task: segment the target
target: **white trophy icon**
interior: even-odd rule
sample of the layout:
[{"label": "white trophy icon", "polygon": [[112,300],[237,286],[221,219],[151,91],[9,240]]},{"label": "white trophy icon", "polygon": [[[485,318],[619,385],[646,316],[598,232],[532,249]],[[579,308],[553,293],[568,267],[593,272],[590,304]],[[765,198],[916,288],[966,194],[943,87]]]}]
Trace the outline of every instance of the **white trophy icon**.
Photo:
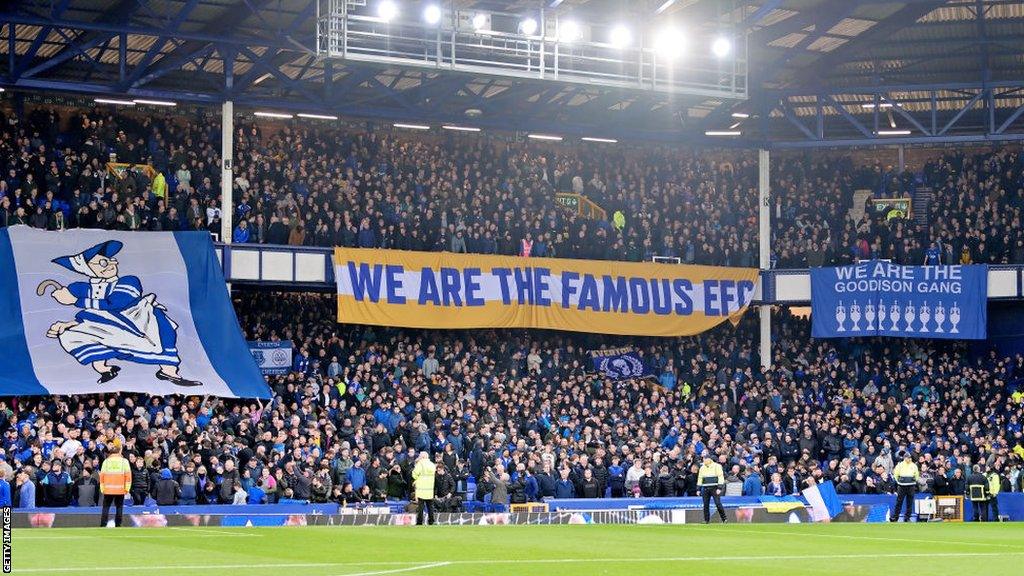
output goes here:
[{"label": "white trophy icon", "polygon": [[878,322],[878,330],[880,331],[884,330],[884,323],[886,319],[887,309],[884,303],[879,299],[877,310]]},{"label": "white trophy icon", "polygon": [[935,312],[934,317],[937,324],[935,331],[937,333],[943,333],[943,324],[946,318],[946,313],[945,308],[941,301],[940,301],[935,308]]},{"label": "white trophy icon", "polygon": [[850,318],[853,324],[850,331],[860,331],[859,322],[862,316],[859,304],[858,305],[856,301],[851,304],[850,309]]},{"label": "white trophy icon", "polygon": [[875,320],[876,316],[875,311],[875,307],[873,302],[869,301],[866,305],[864,309],[864,317],[866,321],[866,325],[865,329],[871,331],[875,331]]},{"label": "white trophy icon", "polygon": [[949,333],[959,333],[958,325],[961,319],[961,315],[960,310],[958,303],[954,303],[950,310],[949,317],[952,327]]},{"label": "white trophy icon", "polygon": [[898,302],[893,302],[890,308],[889,313],[891,324],[890,331],[899,331],[899,323],[901,319],[901,308]]},{"label": "white trophy icon", "polygon": [[905,308],[904,313],[904,320],[906,323],[906,331],[910,332],[914,332],[914,328],[913,325],[916,318],[916,312],[914,304],[909,301]]},{"label": "white trophy icon", "polygon": [[921,306],[919,312],[919,318],[921,321],[921,327],[920,332],[924,333],[929,332],[928,323],[931,317],[931,310],[926,300]]},{"label": "white trophy icon", "polygon": [[844,324],[846,317],[846,310],[841,300],[836,308],[835,315],[838,325],[837,332],[845,332]]}]

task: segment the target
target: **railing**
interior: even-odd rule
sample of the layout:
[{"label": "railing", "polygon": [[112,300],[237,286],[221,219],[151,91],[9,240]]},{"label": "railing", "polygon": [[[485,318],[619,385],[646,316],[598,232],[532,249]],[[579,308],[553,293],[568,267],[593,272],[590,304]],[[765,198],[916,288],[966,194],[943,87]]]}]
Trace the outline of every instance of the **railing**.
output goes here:
[{"label": "railing", "polygon": [[[333,291],[335,287],[333,263],[333,248],[246,244],[225,245],[219,243],[216,249],[222,263],[225,278],[229,282],[244,285],[267,285],[295,291]],[[757,304],[789,305],[804,305],[810,302],[810,278],[808,269],[784,269],[761,272],[761,285],[755,290],[754,299]],[[1024,264],[994,265],[989,267],[988,300],[1005,301],[1024,300]]]},{"label": "railing", "polygon": [[607,212],[595,202],[584,195],[572,193],[556,193],[555,198],[556,203],[575,211],[578,215],[595,220],[607,220]]},{"label": "railing", "polygon": [[155,177],[157,172],[153,166],[146,164],[138,164],[119,162],[108,162],[106,165],[107,172],[113,177],[119,179],[123,179],[125,171],[129,168],[132,167],[142,172],[152,181]]},{"label": "railing", "polygon": [[655,30],[635,30],[636,41],[613,46],[603,28],[594,29],[585,22],[560,21],[555,13],[531,21],[528,29],[518,24],[523,14],[452,8],[448,3],[439,3],[434,23],[425,22],[419,10],[411,9],[384,19],[375,9],[361,9],[347,0],[318,0],[317,29],[317,56],[406,67],[454,71],[522,79],[551,80],[605,87],[643,90],[708,97],[742,99],[747,97],[747,40],[745,34],[736,34],[718,25],[694,25],[687,30],[687,42],[693,46],[709,46],[713,40],[723,35],[733,43],[728,55],[717,57],[708,51],[692,50],[682,59],[657,53]]}]

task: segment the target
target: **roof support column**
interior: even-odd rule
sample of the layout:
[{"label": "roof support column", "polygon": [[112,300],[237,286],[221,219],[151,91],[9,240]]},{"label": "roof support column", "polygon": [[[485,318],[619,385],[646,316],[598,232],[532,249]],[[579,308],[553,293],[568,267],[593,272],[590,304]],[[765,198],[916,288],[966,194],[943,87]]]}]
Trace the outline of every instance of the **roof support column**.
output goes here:
[{"label": "roof support column", "polygon": [[227,245],[231,242],[233,227],[233,212],[234,206],[232,194],[233,178],[232,174],[233,162],[233,102],[229,100],[222,104],[222,126],[221,141],[222,147],[221,156],[222,160],[221,177],[221,241]]},{"label": "roof support column", "polygon": [[[771,268],[771,209],[770,180],[770,152],[766,149],[760,149],[758,153],[759,185],[759,215],[758,219],[759,227],[759,266],[762,272]],[[759,355],[762,369],[769,369],[772,365],[771,316],[771,305],[766,305],[759,306],[760,324]],[[763,301],[768,291],[762,283],[761,292]],[[763,284],[768,277],[762,273],[760,280]]]}]

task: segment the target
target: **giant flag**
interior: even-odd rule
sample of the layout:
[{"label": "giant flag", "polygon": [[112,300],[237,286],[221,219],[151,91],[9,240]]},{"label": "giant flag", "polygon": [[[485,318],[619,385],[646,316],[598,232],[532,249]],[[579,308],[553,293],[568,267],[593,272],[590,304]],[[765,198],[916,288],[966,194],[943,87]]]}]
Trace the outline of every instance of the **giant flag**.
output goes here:
[{"label": "giant flag", "polygon": [[0,230],[0,395],[86,394],[119,391],[143,392],[157,395],[184,394],[270,398],[270,393],[241,334],[209,234],[198,232],[135,233],[85,230],[50,232],[18,226]]},{"label": "giant flag", "polygon": [[335,248],[335,265],[339,322],[423,328],[539,328],[624,335],[679,336],[701,333],[727,320],[737,320],[753,300],[758,269],[463,254]]}]

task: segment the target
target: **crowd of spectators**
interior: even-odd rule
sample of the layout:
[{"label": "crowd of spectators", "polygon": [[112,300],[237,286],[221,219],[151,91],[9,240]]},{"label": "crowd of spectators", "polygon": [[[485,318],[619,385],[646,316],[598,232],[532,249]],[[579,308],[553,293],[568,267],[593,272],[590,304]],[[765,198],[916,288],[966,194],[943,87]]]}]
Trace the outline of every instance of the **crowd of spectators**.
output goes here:
[{"label": "crowd of spectators", "polygon": [[[755,156],[743,151],[707,154],[658,146],[552,145],[501,135],[453,133],[426,135],[376,127],[307,121],[261,125],[239,118],[236,124],[233,182],[235,242],[323,246],[342,246],[639,261],[656,256],[675,257],[686,263],[757,266],[757,168]],[[1024,161],[1016,148],[990,152],[956,152],[932,161],[919,174],[901,173],[879,164],[857,165],[847,156],[777,156],[772,160],[773,264],[779,267],[818,266],[874,257],[915,264],[924,262],[930,249],[940,262],[1024,263],[1024,235],[1019,218],[1024,199]],[[22,224],[55,230],[76,227],[130,230],[204,230],[221,233],[219,120],[209,112],[130,114],[107,108],[80,109],[35,107],[22,115],[3,110],[0,150],[0,226]],[[907,195],[917,184],[935,189],[931,224],[869,212],[857,223],[848,216],[855,189],[866,188],[880,196]],[[605,209],[607,218],[586,218],[555,203],[555,192],[581,193]],[[105,166],[111,158],[129,165],[114,176]]]},{"label": "crowd of spectators", "polygon": [[[0,476],[12,478],[14,503],[22,507],[95,504],[97,470],[109,447],[119,441],[134,470],[131,501],[169,504],[313,501],[352,504],[406,499],[411,491],[410,472],[416,453],[426,450],[442,468],[436,493],[455,509],[462,499],[487,500],[493,507],[553,497],[614,497],[693,495],[699,458],[706,450],[725,467],[728,493],[788,495],[803,489],[810,478],[833,480],[840,493],[879,494],[894,492],[892,469],[902,453],[909,452],[922,469],[920,489],[938,494],[963,494],[967,469],[975,463],[1000,473],[1005,491],[1021,491],[1024,478],[1024,355],[973,354],[961,343],[908,340],[811,340],[806,320],[781,314],[776,325],[776,366],[762,372],[756,353],[757,324],[753,318],[694,337],[671,339],[614,337],[539,331],[423,331],[336,324],[332,295],[249,292],[235,295],[235,307],[247,339],[292,341],[295,361],[290,374],[268,377],[272,401],[119,394],[79,397],[9,398],[0,403]],[[605,346],[634,345],[656,379],[612,381],[592,373],[586,351]]]}]

